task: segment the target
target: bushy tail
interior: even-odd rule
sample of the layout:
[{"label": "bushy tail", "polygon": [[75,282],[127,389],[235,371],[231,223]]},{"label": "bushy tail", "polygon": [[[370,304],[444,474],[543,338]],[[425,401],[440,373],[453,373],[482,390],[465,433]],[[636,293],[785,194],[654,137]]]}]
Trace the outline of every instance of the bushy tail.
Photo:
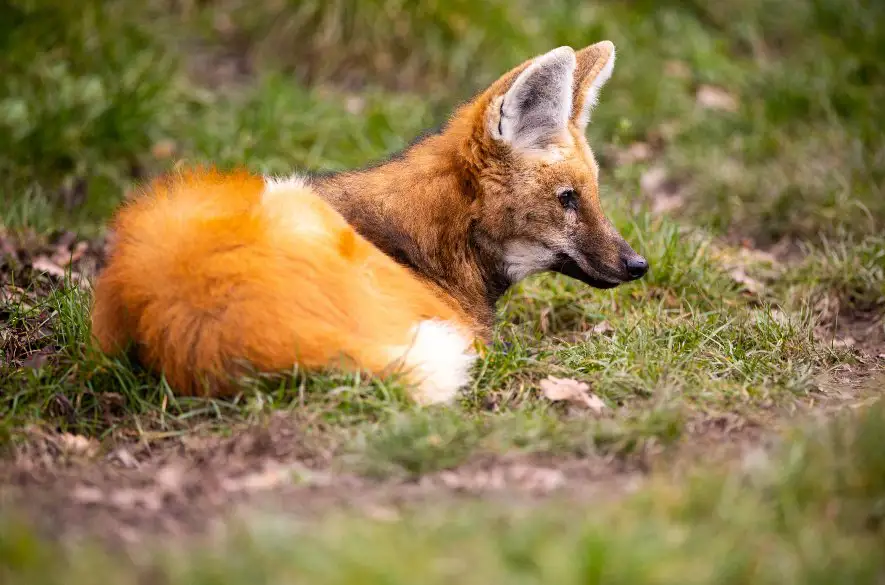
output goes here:
[{"label": "bushy tail", "polygon": [[[103,351],[114,354],[134,342],[141,361],[163,374],[178,393],[224,395],[237,388],[232,377],[249,370],[276,371],[298,365],[309,369],[342,366],[380,373],[399,359],[430,381],[426,387],[435,395],[453,394],[449,363],[461,364],[471,342],[453,324],[459,320],[454,309],[402,268],[360,237],[342,217],[304,185],[295,183],[268,188],[262,178],[244,173],[222,174],[212,171],[194,171],[157,181],[120,211],[114,223],[115,243],[106,267],[96,283],[93,313],[93,333]],[[444,343],[453,360],[440,360],[426,344],[427,335],[421,335],[420,349],[411,347],[421,321],[440,319],[458,340]]]}]

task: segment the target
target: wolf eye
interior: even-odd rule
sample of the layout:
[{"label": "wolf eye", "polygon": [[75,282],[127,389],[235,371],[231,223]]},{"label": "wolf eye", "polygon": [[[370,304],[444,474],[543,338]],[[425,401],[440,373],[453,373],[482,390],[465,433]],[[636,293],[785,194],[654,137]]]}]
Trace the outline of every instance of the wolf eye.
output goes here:
[{"label": "wolf eye", "polygon": [[558,196],[559,201],[563,208],[570,209],[575,209],[577,206],[577,201],[578,195],[576,191],[572,189],[566,189],[559,193]]}]

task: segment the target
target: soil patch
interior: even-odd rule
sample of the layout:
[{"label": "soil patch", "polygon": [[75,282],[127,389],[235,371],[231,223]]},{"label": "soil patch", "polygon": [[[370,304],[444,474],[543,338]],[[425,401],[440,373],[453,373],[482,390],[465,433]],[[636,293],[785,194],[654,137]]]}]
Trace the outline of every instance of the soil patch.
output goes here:
[{"label": "soil patch", "polygon": [[305,519],[335,511],[395,520],[405,508],[430,501],[489,498],[517,506],[528,505],[544,497],[584,503],[613,502],[640,487],[651,472],[676,473],[697,463],[702,457],[706,465],[740,456],[759,444],[761,428],[729,418],[698,423],[681,446],[668,450],[653,447],[627,457],[513,453],[505,454],[479,453],[458,467],[413,478],[371,478],[352,472],[336,455],[340,441],[332,430],[319,428],[299,414],[278,412],[259,423],[237,428],[230,437],[193,435],[146,444],[123,440],[106,447],[91,439],[30,428],[21,441],[13,441],[0,464],[0,511],[13,511],[48,540],[95,539],[113,549],[136,550],[140,544],[184,537],[190,540],[222,532],[230,521],[259,514]]},{"label": "soil patch", "polygon": [[0,356],[3,368],[39,368],[53,359],[59,349],[55,344],[54,326],[55,312],[46,299],[66,281],[87,288],[104,262],[106,246],[104,238],[89,240],[78,239],[74,232],[63,232],[42,236],[27,231],[13,235],[0,231]]}]

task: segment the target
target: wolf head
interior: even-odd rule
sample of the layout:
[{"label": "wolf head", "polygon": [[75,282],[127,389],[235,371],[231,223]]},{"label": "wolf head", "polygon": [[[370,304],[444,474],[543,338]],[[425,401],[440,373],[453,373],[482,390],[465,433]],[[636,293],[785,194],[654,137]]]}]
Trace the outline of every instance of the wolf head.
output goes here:
[{"label": "wolf head", "polygon": [[599,198],[599,168],[584,134],[601,89],[613,73],[616,49],[610,41],[602,41],[576,52],[571,47],[560,47],[521,64],[504,75],[464,107],[460,131],[465,134],[463,154],[471,163],[479,195],[479,228],[500,252],[503,270],[511,282],[516,282],[535,272],[558,271],[594,287],[609,288],[644,276],[649,263],[624,240],[603,212]]}]

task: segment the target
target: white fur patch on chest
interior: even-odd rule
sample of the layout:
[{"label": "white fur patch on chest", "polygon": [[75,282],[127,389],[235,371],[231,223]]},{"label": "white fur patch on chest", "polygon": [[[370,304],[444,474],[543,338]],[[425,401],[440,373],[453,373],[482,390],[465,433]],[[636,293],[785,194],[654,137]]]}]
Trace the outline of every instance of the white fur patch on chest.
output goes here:
[{"label": "white fur patch on chest", "polygon": [[512,241],[506,245],[504,257],[505,268],[509,278],[515,283],[531,275],[548,269],[555,260],[557,254],[547,247],[537,243],[522,241]]}]

